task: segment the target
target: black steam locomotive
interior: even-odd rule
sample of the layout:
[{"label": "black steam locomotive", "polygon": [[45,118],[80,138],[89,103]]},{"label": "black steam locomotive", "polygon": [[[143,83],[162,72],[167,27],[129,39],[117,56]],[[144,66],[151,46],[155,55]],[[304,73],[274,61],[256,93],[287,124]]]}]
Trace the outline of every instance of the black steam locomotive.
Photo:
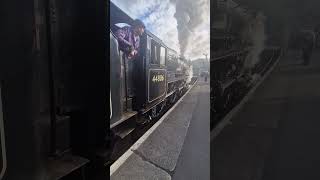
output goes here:
[{"label": "black steam locomotive", "polygon": [[140,47],[138,55],[134,60],[128,60],[119,49],[117,40],[114,34],[118,29],[120,23],[130,25],[133,20],[115,5],[110,2],[110,48],[110,91],[110,128],[117,133],[118,127],[128,120],[131,122],[145,123],[159,116],[166,105],[174,103],[178,97],[188,88],[191,74],[188,73],[191,67],[189,62],[183,58],[178,57],[178,53],[168,47],[157,37],[147,30],[140,39]]},{"label": "black steam locomotive", "polygon": [[[265,48],[261,54],[260,54],[258,63],[253,67],[246,67],[246,63],[252,52],[253,48],[253,44],[247,41],[239,30],[246,27],[246,22],[242,19],[237,18],[244,15],[237,13],[235,16],[233,10],[228,9],[224,1],[219,1],[218,5],[214,3],[216,11],[214,11],[213,22],[211,26],[212,29],[210,38],[213,45],[211,48],[211,57],[210,61],[211,81],[211,129],[214,129],[221,119],[235,107],[242,99],[251,88],[252,88],[259,76],[263,76],[266,72],[280,56],[281,52],[280,48]],[[235,7],[240,8],[240,5],[235,5]]]}]

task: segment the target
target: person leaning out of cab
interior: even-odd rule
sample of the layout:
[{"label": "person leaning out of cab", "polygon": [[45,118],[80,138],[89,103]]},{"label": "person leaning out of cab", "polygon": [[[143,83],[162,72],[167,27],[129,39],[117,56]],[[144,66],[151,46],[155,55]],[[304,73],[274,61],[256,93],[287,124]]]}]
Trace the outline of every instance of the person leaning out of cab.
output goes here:
[{"label": "person leaning out of cab", "polygon": [[137,19],[133,22],[132,26],[125,26],[117,30],[116,34],[118,41],[120,50],[124,52],[127,58],[131,60],[135,58],[138,53],[138,51],[140,44],[140,38],[143,34],[145,30],[145,26],[143,22],[141,20]]}]

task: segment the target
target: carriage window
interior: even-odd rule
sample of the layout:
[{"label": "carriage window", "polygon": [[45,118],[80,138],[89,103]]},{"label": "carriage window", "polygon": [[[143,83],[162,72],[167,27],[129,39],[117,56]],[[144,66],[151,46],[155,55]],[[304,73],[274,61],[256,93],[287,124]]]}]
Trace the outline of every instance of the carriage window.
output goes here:
[{"label": "carriage window", "polygon": [[160,65],[165,65],[165,59],[166,61],[165,52],[165,48],[161,47],[160,50]]}]

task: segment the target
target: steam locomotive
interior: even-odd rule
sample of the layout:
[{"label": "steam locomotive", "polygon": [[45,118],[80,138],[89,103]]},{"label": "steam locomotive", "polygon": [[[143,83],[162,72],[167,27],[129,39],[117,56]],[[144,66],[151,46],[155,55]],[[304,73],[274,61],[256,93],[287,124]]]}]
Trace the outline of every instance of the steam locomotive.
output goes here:
[{"label": "steam locomotive", "polygon": [[[212,57],[210,61],[211,77],[211,95],[210,93],[211,101],[211,129],[215,128],[219,121],[238,104],[255,83],[259,76],[263,76],[264,74],[279,57],[282,51],[278,48],[267,48],[260,54],[258,63],[252,67],[248,67],[246,63],[252,58],[253,44],[245,38],[239,29],[243,29],[248,25],[243,19],[237,17],[240,16],[245,16],[239,12],[236,16],[231,11],[227,9],[227,6],[221,6],[226,2],[220,1],[215,6],[214,19],[212,24],[211,41],[213,45],[211,48]],[[236,7],[241,8],[238,4]]]},{"label": "steam locomotive", "polygon": [[128,60],[119,49],[117,40],[114,34],[120,27],[118,23],[124,23],[128,26],[133,20],[115,5],[110,2],[110,48],[110,95],[110,127],[116,134],[118,131],[118,127],[128,120],[140,123],[144,123],[153,119],[159,116],[166,105],[173,104],[182,93],[188,88],[192,74],[189,73],[191,67],[190,63],[184,57],[179,57],[177,52],[167,46],[157,37],[149,31],[145,31],[140,40],[140,48],[137,57],[133,60]]}]

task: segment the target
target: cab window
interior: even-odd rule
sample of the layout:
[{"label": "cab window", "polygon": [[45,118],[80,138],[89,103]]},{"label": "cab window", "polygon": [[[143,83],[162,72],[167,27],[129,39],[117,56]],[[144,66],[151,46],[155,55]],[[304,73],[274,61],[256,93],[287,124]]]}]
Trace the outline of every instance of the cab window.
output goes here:
[{"label": "cab window", "polygon": [[147,37],[147,54],[146,54],[148,59],[151,58],[151,43],[152,39],[149,37]]},{"label": "cab window", "polygon": [[166,48],[162,47],[160,49],[160,65],[165,65],[166,58],[166,54],[165,49]]},{"label": "cab window", "polygon": [[159,47],[157,43],[153,40],[152,39],[151,46],[151,59],[150,63],[153,64],[160,64],[159,61],[160,63]]}]

